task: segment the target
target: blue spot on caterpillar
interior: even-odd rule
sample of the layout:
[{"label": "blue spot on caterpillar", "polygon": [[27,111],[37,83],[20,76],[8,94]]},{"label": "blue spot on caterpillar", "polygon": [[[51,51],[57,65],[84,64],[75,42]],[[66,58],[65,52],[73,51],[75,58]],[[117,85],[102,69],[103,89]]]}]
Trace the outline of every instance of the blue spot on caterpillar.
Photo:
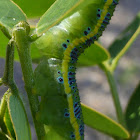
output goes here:
[{"label": "blue spot on caterpillar", "polygon": [[67,111],[64,115],[64,117],[70,117],[70,115]]},{"label": "blue spot on caterpillar", "polygon": [[[57,132],[68,140],[74,139],[75,140],[84,140],[84,123],[80,101],[79,93],[77,87],[75,75],[76,73],[76,65],[78,58],[84,51],[87,48],[97,40],[102,34],[109,22],[112,16],[116,6],[118,4],[118,0],[102,0],[97,4],[90,4],[85,7],[64,20],[59,24],[53,27],[46,32],[45,35],[39,38],[38,42],[42,48],[41,49],[44,54],[49,56],[48,62],[44,64],[45,65],[44,72],[46,68],[46,72],[43,76],[39,76],[45,80],[48,75],[47,83],[46,85],[50,90],[45,92],[42,96],[43,96],[42,101],[40,107],[40,116],[43,123],[52,126]],[[37,70],[41,73],[41,68]],[[40,64],[43,69],[43,64]],[[49,116],[45,115],[49,113]],[[67,108],[67,110],[64,109]]]},{"label": "blue spot on caterpillar", "polygon": [[63,83],[64,82],[62,77],[58,77],[57,80],[59,83]]}]

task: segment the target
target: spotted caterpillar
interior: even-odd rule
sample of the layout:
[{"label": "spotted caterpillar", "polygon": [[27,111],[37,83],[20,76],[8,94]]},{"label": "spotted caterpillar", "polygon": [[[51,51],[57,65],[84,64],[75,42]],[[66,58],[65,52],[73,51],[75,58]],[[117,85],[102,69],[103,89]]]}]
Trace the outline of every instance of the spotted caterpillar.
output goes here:
[{"label": "spotted caterpillar", "polygon": [[35,77],[37,86],[39,81],[46,83],[46,88],[42,87],[42,91],[39,93],[42,95],[42,99],[40,107],[40,111],[38,115],[39,119],[45,124],[52,127],[62,136],[68,140],[84,140],[84,124],[81,107],[80,100],[75,77],[76,71],[76,63],[81,53],[98,39],[102,34],[109,22],[112,16],[116,6],[119,0],[99,0],[97,5],[91,3],[85,7],[64,20],[57,25],[49,29],[43,36],[38,39],[38,43],[40,44],[39,48],[43,53],[51,59],[46,59],[41,62],[35,72],[36,76]]}]

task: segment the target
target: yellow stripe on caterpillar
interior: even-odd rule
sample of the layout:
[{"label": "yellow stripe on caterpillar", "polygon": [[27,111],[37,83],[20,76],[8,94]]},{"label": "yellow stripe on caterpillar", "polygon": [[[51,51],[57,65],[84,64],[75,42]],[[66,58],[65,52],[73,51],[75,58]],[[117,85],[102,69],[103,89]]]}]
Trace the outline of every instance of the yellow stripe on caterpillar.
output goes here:
[{"label": "yellow stripe on caterpillar", "polygon": [[79,126],[76,119],[74,115],[73,102],[72,94],[69,94],[68,97],[69,108],[70,116],[70,121],[73,126],[73,127],[75,130],[75,136],[76,140],[78,140],[80,138],[79,127]]}]

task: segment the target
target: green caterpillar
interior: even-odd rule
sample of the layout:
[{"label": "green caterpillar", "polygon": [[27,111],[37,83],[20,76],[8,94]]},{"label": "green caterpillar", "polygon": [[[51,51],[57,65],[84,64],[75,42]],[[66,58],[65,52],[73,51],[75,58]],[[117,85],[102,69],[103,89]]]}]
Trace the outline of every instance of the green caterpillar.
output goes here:
[{"label": "green caterpillar", "polygon": [[38,115],[44,124],[46,124],[54,128],[57,132],[68,140],[74,139],[75,140],[84,140],[84,124],[81,107],[80,100],[75,77],[76,63],[80,54],[100,37],[108,24],[112,16],[116,6],[119,0],[101,0],[96,4],[91,3],[85,7],[64,20],[59,24],[49,29],[38,41],[40,45],[40,49],[43,53],[51,58],[47,60],[42,61],[38,67],[35,73],[40,73],[39,76],[36,76],[36,84],[41,80],[46,83],[46,88],[42,87],[41,96],[42,94],[42,99],[40,107],[40,111]]}]

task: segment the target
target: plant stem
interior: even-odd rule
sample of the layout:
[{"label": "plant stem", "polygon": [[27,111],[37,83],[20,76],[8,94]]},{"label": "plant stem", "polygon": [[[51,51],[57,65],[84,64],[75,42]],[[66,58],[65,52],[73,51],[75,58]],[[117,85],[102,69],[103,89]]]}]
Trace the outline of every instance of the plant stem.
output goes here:
[{"label": "plant stem", "polygon": [[16,28],[13,32],[14,37],[15,41],[17,47],[20,60],[22,71],[24,79],[25,84],[25,88],[28,95],[29,102],[32,115],[35,127],[37,136],[39,140],[45,135],[44,125],[36,120],[35,115],[36,117],[36,114],[39,110],[39,103],[38,96],[32,94],[32,90],[34,85],[33,71],[32,66],[32,62],[30,54],[30,46],[29,37],[27,32],[26,25],[24,25],[28,23],[20,23],[21,26]]},{"label": "plant stem", "polygon": [[13,63],[14,59],[14,47],[11,42],[13,41],[10,41],[7,46],[6,53],[6,59],[5,66],[4,75],[2,79],[2,80],[5,85],[8,85],[9,80],[11,83],[13,80],[13,65],[14,61]]},{"label": "plant stem", "polygon": [[4,84],[9,86],[12,92],[13,93],[18,96],[18,90],[16,85],[14,81],[13,74],[14,57],[14,45],[12,40],[11,39],[7,46],[6,57],[6,62],[5,66],[4,75],[2,79],[2,83],[4,83]]},{"label": "plant stem", "polygon": [[3,120],[5,112],[7,108],[7,95],[9,92],[9,90],[15,95],[19,97],[18,90],[18,89],[14,81],[13,77],[13,73],[14,57],[14,45],[12,40],[10,40],[7,46],[6,55],[6,61],[5,66],[4,75],[2,79],[0,79],[2,84],[3,84],[7,85],[10,89],[5,93],[1,101],[0,112],[0,124],[1,128],[4,133],[7,133],[7,129]]},{"label": "plant stem", "polygon": [[112,71],[114,71],[117,66],[118,62],[120,59],[126,52],[131,46],[132,44],[136,39],[139,34],[140,36],[140,26],[139,26],[131,38],[127,43],[122,50],[121,52],[120,50],[120,52],[113,61],[112,65],[111,66]]},{"label": "plant stem", "polygon": [[119,98],[116,84],[115,80],[113,76],[113,74],[105,65],[101,64],[100,66],[105,73],[109,84],[112,95],[112,96],[116,110],[117,117],[120,124],[125,127],[126,126],[124,117],[122,109]]}]

